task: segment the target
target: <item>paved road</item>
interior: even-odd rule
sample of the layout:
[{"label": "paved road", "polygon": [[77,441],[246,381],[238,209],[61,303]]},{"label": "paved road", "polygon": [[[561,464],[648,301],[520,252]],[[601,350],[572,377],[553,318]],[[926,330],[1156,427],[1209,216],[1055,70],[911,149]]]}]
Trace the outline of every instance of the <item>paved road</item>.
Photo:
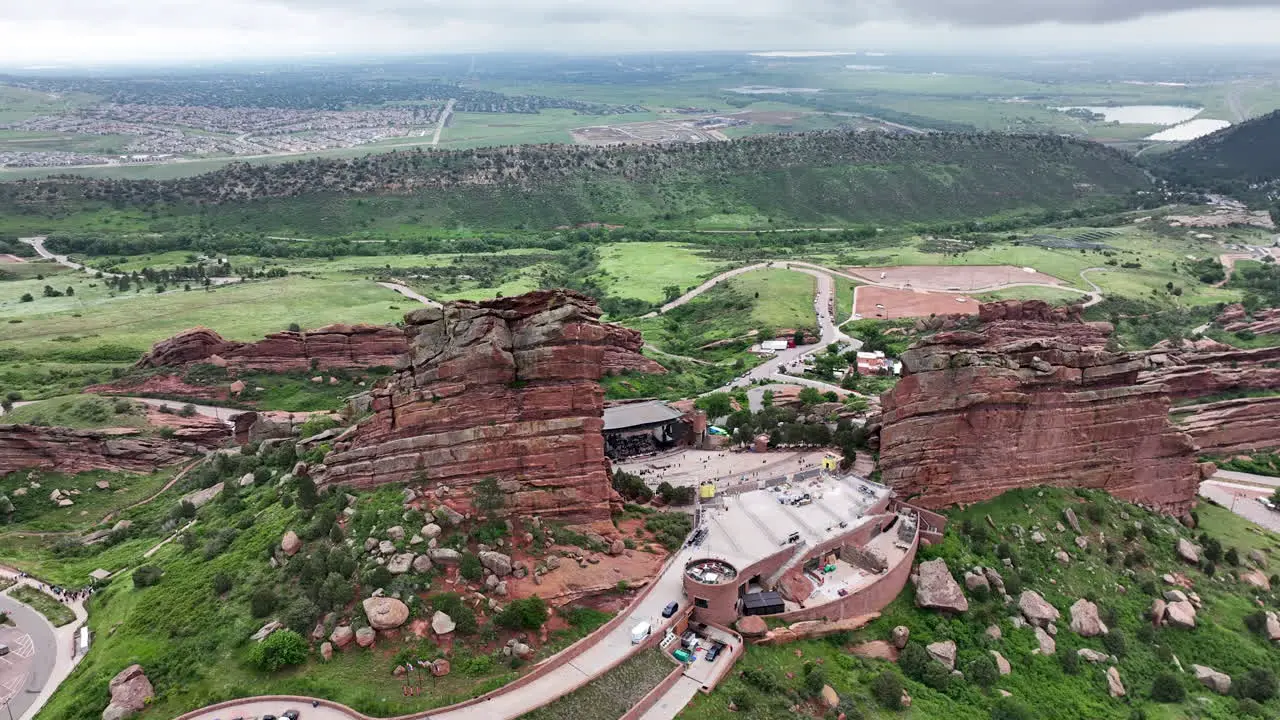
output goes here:
[{"label": "paved road", "polygon": [[[112,397],[131,401],[157,408],[167,406],[176,411],[187,405],[191,405],[194,409],[196,414],[207,417],[211,417],[220,420],[229,426],[234,425],[231,418],[246,411],[238,409],[191,403],[183,401],[151,398],[113,395]],[[41,401],[20,401],[13,404],[15,408],[33,404]],[[0,407],[0,415],[4,415],[4,410]]]},{"label": "paved road", "polygon": [[28,607],[0,593],[0,610],[8,614],[14,625],[0,628],[0,641],[9,646],[11,653],[0,658],[0,705],[6,705],[15,718],[23,717],[36,699],[36,693],[28,692],[29,688],[34,686],[38,692],[44,681],[50,676],[54,667],[56,643],[52,627],[43,616]]},{"label": "paved road", "polygon": [[[28,720],[36,715],[60,685],[70,674],[83,656],[73,657],[75,633],[88,620],[82,599],[64,604],[72,610],[76,618],[73,622],[55,629],[43,615],[8,596],[11,589],[0,595],[0,609],[11,613],[19,628],[30,635],[34,642],[34,654],[24,688],[10,700],[15,720]],[[16,580],[15,588],[21,585],[35,586],[37,582],[29,578],[19,579],[17,571],[0,565],[0,577]]]},{"label": "paved road", "polygon": [[394,291],[406,297],[431,307],[443,307],[442,303],[428,298],[422,295],[405,285],[398,283],[380,281],[376,283],[383,287]]},{"label": "paved road", "polygon": [[452,113],[456,100],[450,97],[447,102],[445,107],[442,112],[435,129],[431,144],[434,147],[438,145],[441,133],[448,121]]},{"label": "paved road", "polygon": [[[63,266],[95,275],[99,273],[105,278],[117,278],[122,276],[121,274],[101,271],[70,260],[67,255],[57,255],[46,249],[44,243],[46,236],[37,236],[35,237],[20,238],[20,241],[32,246],[39,256],[45,259],[52,260]],[[211,285],[224,285],[239,282],[241,278],[235,277],[210,277],[209,280]],[[174,292],[181,289],[175,289],[168,292]]]}]

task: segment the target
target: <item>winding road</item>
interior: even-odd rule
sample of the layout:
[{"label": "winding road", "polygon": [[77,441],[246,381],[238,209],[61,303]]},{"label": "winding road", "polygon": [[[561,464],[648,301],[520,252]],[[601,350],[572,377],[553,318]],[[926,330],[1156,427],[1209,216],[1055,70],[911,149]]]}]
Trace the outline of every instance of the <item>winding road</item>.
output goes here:
[{"label": "winding road", "polygon": [[[28,636],[31,645],[22,644],[11,647],[11,656],[0,657],[0,674],[0,699],[14,720],[28,720],[34,717],[77,665],[81,657],[74,654],[75,632],[88,620],[83,600],[62,603],[75,614],[75,621],[56,629],[47,618],[29,606],[9,596],[10,588],[0,594],[0,610],[9,614],[15,624],[17,637]],[[39,582],[31,578],[22,578],[17,570],[0,566],[0,578],[14,582],[13,587],[28,586],[39,590]]]},{"label": "winding road", "polygon": [[[31,246],[42,259],[52,260],[56,263],[72,269],[95,275],[99,273],[105,278],[115,278],[122,277],[122,274],[98,270],[70,260],[68,255],[58,255],[48,250],[44,245],[47,236],[37,236],[33,237],[19,238],[20,241]],[[208,277],[210,284],[215,285],[224,285],[239,282],[241,278],[235,277]],[[176,292],[176,289],[168,292]]]}]

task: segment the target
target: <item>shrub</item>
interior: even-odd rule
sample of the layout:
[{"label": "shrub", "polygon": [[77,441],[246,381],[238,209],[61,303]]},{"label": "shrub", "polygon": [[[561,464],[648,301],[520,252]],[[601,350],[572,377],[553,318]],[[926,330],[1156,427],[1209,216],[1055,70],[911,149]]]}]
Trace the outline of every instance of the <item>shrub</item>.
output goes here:
[{"label": "shrub", "polygon": [[483,572],[482,565],[479,559],[475,554],[469,552],[463,554],[460,561],[459,570],[460,575],[464,578],[471,581],[479,581],[483,576]]},{"label": "shrub", "polygon": [[653,493],[639,476],[616,469],[613,474],[612,483],[613,488],[625,499],[640,502],[647,502],[653,497]]},{"label": "shrub", "polygon": [[805,695],[810,698],[816,698],[821,694],[822,688],[826,683],[826,675],[824,670],[819,666],[808,663],[804,667],[805,676],[803,682],[803,687]]},{"label": "shrub", "polygon": [[1034,720],[1035,715],[1031,709],[1019,701],[1011,697],[1001,697],[992,707],[990,714],[991,720]]},{"label": "shrub", "polygon": [[157,566],[151,565],[143,565],[134,570],[132,574],[132,578],[135,588],[143,588],[152,586],[159,582],[163,574],[163,570]]},{"label": "shrub", "polygon": [[233,586],[233,581],[231,577],[225,573],[220,572],[213,578],[213,588],[216,595],[221,595],[229,591]]},{"label": "shrub", "polygon": [[1240,560],[1238,552],[1236,548],[1232,547],[1225,552],[1224,559],[1230,566],[1240,566]]},{"label": "shrub", "polygon": [[918,680],[922,679],[928,663],[935,662],[920,643],[909,642],[903,649],[899,657],[899,667],[907,677]]},{"label": "shrub", "polygon": [[1059,654],[1059,659],[1063,672],[1068,675],[1077,675],[1079,672],[1079,658],[1077,654],[1068,650],[1065,650]]},{"label": "shrub", "polygon": [[307,643],[300,634],[292,630],[278,630],[251,648],[249,656],[249,663],[259,670],[266,672],[273,672],[281,668],[301,664],[307,659]]},{"label": "shrub", "polygon": [[1103,636],[1103,644],[1109,653],[1122,658],[1126,653],[1127,647],[1126,638],[1123,632],[1118,629],[1113,629],[1108,634]]},{"label": "shrub", "polygon": [[1086,517],[1095,524],[1099,524],[1103,522],[1105,518],[1105,508],[1097,503],[1090,503],[1084,507],[1083,511]]},{"label": "shrub", "polygon": [[871,683],[871,691],[873,696],[882,707],[893,710],[900,710],[902,706],[903,683],[900,677],[892,671],[886,670],[875,677]]},{"label": "shrub", "polygon": [[535,595],[528,598],[510,601],[503,610],[494,617],[494,622],[501,627],[513,630],[524,630],[531,631],[538,630],[548,620],[548,613],[546,603],[539,597]]},{"label": "shrub", "polygon": [[1157,676],[1153,682],[1150,697],[1157,702],[1168,703],[1179,703],[1186,699],[1186,690],[1175,675],[1166,672]]},{"label": "shrub", "polygon": [[1262,634],[1265,632],[1266,620],[1266,614],[1262,611],[1247,614],[1243,619],[1245,625],[1249,631],[1255,634]]},{"label": "shrub", "polygon": [[988,655],[983,655],[970,664],[967,676],[970,680],[979,686],[985,688],[990,688],[996,683],[999,677],[998,669],[992,656]]},{"label": "shrub", "polygon": [[272,612],[275,608],[277,603],[277,598],[275,592],[269,587],[260,587],[252,593],[250,600],[251,611],[254,617],[261,618],[266,616]]},{"label": "shrub", "polygon": [[1259,702],[1250,698],[1243,698],[1237,704],[1237,714],[1243,717],[1250,717],[1265,718],[1265,709]]},{"label": "shrub", "polygon": [[1273,698],[1276,692],[1276,676],[1272,671],[1266,668],[1253,668],[1233,682],[1232,691],[1237,697],[1253,699],[1259,702],[1265,702]]}]

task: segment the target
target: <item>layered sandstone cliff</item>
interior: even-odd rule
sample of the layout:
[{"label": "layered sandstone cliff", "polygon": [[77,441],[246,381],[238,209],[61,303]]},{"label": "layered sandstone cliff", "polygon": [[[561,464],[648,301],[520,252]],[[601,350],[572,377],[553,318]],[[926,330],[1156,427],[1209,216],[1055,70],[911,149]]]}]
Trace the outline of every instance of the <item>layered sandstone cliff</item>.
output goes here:
[{"label": "layered sandstone cliff", "polygon": [[37,469],[71,474],[93,470],[148,472],[201,453],[201,448],[195,442],[140,436],[138,430],[131,428],[89,430],[9,424],[0,426],[0,475],[19,470]]},{"label": "layered sandstone cliff", "polygon": [[1148,368],[1138,377],[1141,383],[1166,387],[1175,402],[1172,413],[1175,424],[1190,435],[1201,454],[1222,455],[1280,448],[1280,348],[1241,350],[1221,347],[1206,351],[1191,350],[1147,353],[1146,358]]},{"label": "layered sandstone cliff", "polygon": [[639,333],[599,321],[600,311],[592,299],[570,291],[543,291],[480,302],[456,302],[412,312],[405,317],[410,346],[407,365],[373,389],[373,413],[326,458],[326,467],[316,473],[319,483],[367,487],[389,483],[465,487],[487,477],[497,478],[507,492],[507,510],[592,520],[606,518],[613,495],[607,475],[603,438],[603,391],[598,381],[610,366],[645,368],[647,361],[638,356]]},{"label": "layered sandstone cliff", "polygon": [[1188,510],[1201,475],[1191,438],[1169,423],[1170,400],[1162,384],[1140,384],[1137,377],[1146,364],[1144,357],[1105,350],[1111,329],[1106,323],[1082,323],[1075,308],[1054,308],[1039,301],[1010,301],[983,305],[974,329],[941,332],[919,342],[903,355],[904,376],[896,387],[882,396],[883,412],[878,421],[882,478],[900,494],[928,508],[985,500],[1013,488],[1041,485],[1099,488],[1115,496],[1177,514]]},{"label": "layered sandstone cliff", "polygon": [[178,366],[194,363],[209,363],[239,369],[279,372],[318,369],[362,369],[382,366],[393,367],[408,350],[407,340],[401,329],[389,326],[335,324],[312,330],[297,332],[289,331],[270,334],[260,341],[247,343],[226,340],[213,330],[201,327],[191,328],[158,343],[137,362],[136,367],[151,368]]}]

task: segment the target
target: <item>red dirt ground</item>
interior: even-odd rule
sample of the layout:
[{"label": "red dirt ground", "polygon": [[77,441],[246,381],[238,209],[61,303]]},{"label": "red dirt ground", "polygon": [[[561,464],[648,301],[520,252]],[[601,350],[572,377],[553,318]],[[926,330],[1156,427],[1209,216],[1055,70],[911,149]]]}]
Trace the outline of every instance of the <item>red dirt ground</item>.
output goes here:
[{"label": "red dirt ground", "polygon": [[938,266],[917,265],[913,266],[869,267],[851,267],[846,269],[850,274],[875,282],[922,290],[953,290],[966,291],[1017,283],[1036,283],[1060,285],[1064,282],[1056,277],[1038,272],[1027,272],[1016,266]]},{"label": "red dirt ground", "polygon": [[893,289],[873,286],[861,286],[857,288],[855,313],[862,318],[881,319],[911,318],[950,314],[974,314],[978,312],[979,301],[962,294]]}]

